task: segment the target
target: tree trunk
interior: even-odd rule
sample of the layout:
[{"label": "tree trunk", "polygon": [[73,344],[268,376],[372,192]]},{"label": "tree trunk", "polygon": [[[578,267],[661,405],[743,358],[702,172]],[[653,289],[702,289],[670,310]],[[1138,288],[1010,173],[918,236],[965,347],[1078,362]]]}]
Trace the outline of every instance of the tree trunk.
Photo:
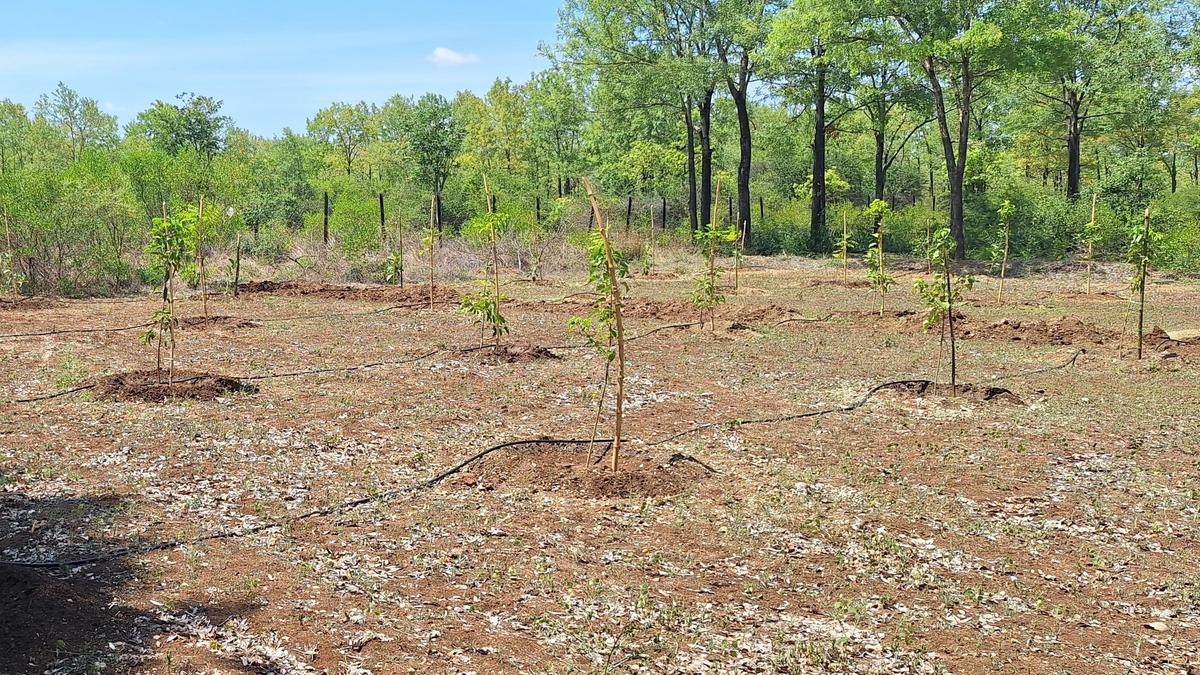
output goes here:
[{"label": "tree trunk", "polygon": [[946,97],[931,58],[922,63],[930,84],[947,172],[949,207],[949,222],[951,233],[956,243],[955,260],[965,260],[966,242],[964,225],[963,185],[967,155],[967,148],[970,129],[970,112],[972,89],[968,59],[964,56],[962,68],[961,94],[958,98],[957,143],[956,147],[946,104]]},{"label": "tree trunk", "polygon": [[[687,139],[686,145],[687,159],[688,202],[689,224],[692,233],[696,232],[698,227],[698,215],[696,157],[694,118],[692,101],[689,96],[684,102],[685,124]],[[664,228],[665,226],[665,214],[664,216]]]},{"label": "tree trunk", "polygon": [[750,201],[750,175],[752,155],[752,141],[748,102],[747,81],[748,57],[742,56],[742,86],[736,86],[731,81],[729,89],[735,104],[738,120],[740,155],[737,177],[738,197],[738,208],[740,240],[746,248],[752,245]]},{"label": "tree trunk", "polygon": [[1079,196],[1081,191],[1081,146],[1083,126],[1083,121],[1079,113],[1077,94],[1072,91],[1067,94],[1069,112],[1067,118],[1067,148],[1068,160],[1066,194],[1069,200],[1075,201]]},{"label": "tree trunk", "polygon": [[711,132],[713,90],[709,89],[704,93],[698,103],[699,121],[698,131],[700,136],[701,156],[700,198],[699,209],[700,224],[705,227],[711,222],[712,210],[713,178],[713,167],[712,163],[713,151]]},{"label": "tree trunk", "polygon": [[[815,85],[813,90],[814,114],[814,131],[812,149],[812,164],[810,214],[810,249],[815,252],[828,252],[828,239],[826,227],[826,123],[825,119],[826,107],[826,70],[822,67],[818,67]],[[818,51],[815,56],[821,56]]]}]

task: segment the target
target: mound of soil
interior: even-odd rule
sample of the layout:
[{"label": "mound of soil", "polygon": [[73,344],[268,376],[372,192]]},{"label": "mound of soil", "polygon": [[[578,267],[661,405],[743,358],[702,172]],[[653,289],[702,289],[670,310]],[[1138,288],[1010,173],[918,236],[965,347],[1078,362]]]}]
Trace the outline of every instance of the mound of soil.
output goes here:
[{"label": "mound of soil", "polygon": [[887,390],[913,397],[935,396],[942,397],[958,397],[980,402],[1003,402],[1021,406],[1025,405],[1024,401],[1011,391],[1005,388],[982,385],[967,384],[958,384],[953,393],[949,384],[940,384],[927,381],[915,381],[891,385]]},{"label": "mound of soil", "polygon": [[259,323],[249,320],[236,317],[220,315],[206,317],[187,317],[180,320],[179,323],[181,328],[191,330],[203,330],[221,328],[251,328],[260,326]]},{"label": "mound of soil", "polygon": [[114,374],[98,380],[93,390],[95,397],[106,400],[159,402],[172,398],[188,398],[202,400],[210,400],[236,393],[257,393],[258,389],[235,378],[198,372],[176,371],[172,382],[168,385],[168,372],[164,370],[148,370]]},{"label": "mound of soil", "polygon": [[544,347],[534,345],[518,344],[502,344],[498,346],[491,345],[465,353],[470,355],[485,363],[520,363],[544,360],[558,360],[560,357]]},{"label": "mound of soil", "polygon": [[968,319],[959,324],[955,323],[957,328],[961,327],[960,335],[965,338],[976,338],[1025,342],[1044,345],[1067,345],[1086,344],[1101,345],[1119,339],[1119,333],[1073,317],[1064,316],[1051,321],[1023,321],[1006,319],[987,325],[978,325]]},{"label": "mound of soil", "polygon": [[34,310],[55,308],[59,305],[58,301],[52,298],[41,297],[37,296],[8,296],[6,297],[0,297],[0,311],[23,310]]},{"label": "mound of soil", "polygon": [[99,587],[95,580],[78,577],[66,580],[36,570],[4,565],[0,565],[0,661],[0,672],[9,673],[41,672],[44,666],[73,652],[127,637],[120,634],[131,628],[131,621],[118,610],[110,609],[109,594]]},{"label": "mound of soil", "polygon": [[728,311],[720,314],[721,318],[731,321],[735,324],[774,323],[787,319],[800,318],[805,316],[797,310],[776,304],[770,304],[759,306],[743,306],[733,307]]},{"label": "mound of soil", "polygon": [[857,289],[870,288],[871,285],[869,281],[862,279],[850,279],[846,280],[838,279],[817,279],[809,282],[808,286],[811,288],[826,287],[852,288]]},{"label": "mound of soil", "polygon": [[1145,348],[1156,352],[1163,358],[1185,357],[1194,358],[1200,357],[1200,338],[1177,339],[1173,338],[1165,331],[1161,327],[1155,326],[1152,331],[1145,335],[1143,343]]},{"label": "mound of soil", "polygon": [[[272,281],[247,282],[239,285],[239,294],[263,294],[290,297],[314,297],[372,302],[385,302],[398,304],[427,302],[429,298],[429,285],[410,285],[403,287],[388,285],[368,285],[358,286],[325,284],[301,281],[276,282]],[[436,303],[459,303],[459,293],[450,288],[434,285],[434,298]]]},{"label": "mound of soil", "polygon": [[470,467],[454,481],[457,485],[470,486],[478,485],[488,489],[506,489],[521,488],[581,497],[610,498],[665,496],[678,494],[712,474],[712,470],[693,458],[680,454],[667,457],[624,453],[617,472],[612,472],[606,457],[601,456],[608,449],[603,445],[597,445],[589,465],[587,444],[567,446],[546,443],[504,449],[485,457]]}]

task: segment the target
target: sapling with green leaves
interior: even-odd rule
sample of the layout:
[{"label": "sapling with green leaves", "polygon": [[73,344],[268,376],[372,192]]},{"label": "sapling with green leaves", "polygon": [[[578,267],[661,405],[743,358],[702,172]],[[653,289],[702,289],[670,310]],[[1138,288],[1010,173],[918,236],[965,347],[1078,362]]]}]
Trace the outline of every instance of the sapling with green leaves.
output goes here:
[{"label": "sapling with green leaves", "polygon": [[997,295],[997,302],[1002,304],[1009,258],[1011,238],[1011,223],[1015,208],[1011,201],[1005,199],[998,210],[1001,239],[994,244],[991,251],[993,260],[998,266],[999,284]]},{"label": "sapling with green leaves", "polygon": [[498,231],[507,227],[508,217],[504,214],[496,213],[489,208],[489,213],[482,217],[491,243],[491,255],[485,267],[482,278],[476,281],[480,292],[463,294],[460,305],[461,309],[473,318],[473,322],[480,327],[480,346],[483,347],[485,330],[490,330],[496,346],[500,345],[501,337],[510,331],[507,321],[501,312],[501,305],[504,299],[500,290],[497,244]]},{"label": "sapling with green leaves", "polygon": [[[588,315],[570,318],[568,325],[580,334],[605,360],[605,379],[601,390],[592,437],[594,442],[605,397],[612,364],[616,364],[615,411],[611,466],[613,472],[618,471],[622,434],[625,386],[625,342],[622,312],[623,293],[628,290],[629,262],[614,249],[610,236],[608,221],[603,219],[591,181],[585,177],[582,181],[589,200],[597,229],[590,234],[588,245],[588,281],[598,295]],[[589,444],[589,465],[592,452]]]},{"label": "sapling with green leaves", "polygon": [[[936,325],[941,325],[943,346],[948,333],[950,353],[950,375],[952,396],[957,394],[957,359],[954,320],[954,308],[974,285],[974,277],[967,275],[955,276],[950,269],[955,243],[949,228],[939,228],[933,232],[926,256],[930,266],[940,278],[914,280],[914,289],[925,309],[924,328],[929,329]],[[939,354],[939,369],[942,360]]]},{"label": "sapling with green leaves", "polygon": [[875,237],[866,254],[866,276],[879,300],[879,311],[881,318],[886,312],[886,295],[895,282],[893,277],[887,272],[884,246],[885,238],[885,228],[890,209],[885,201],[875,200],[868,207],[865,213],[877,223]]},{"label": "sapling with green leaves", "polygon": [[1131,280],[1131,289],[1138,297],[1137,350],[1137,359],[1142,359],[1143,355],[1146,290],[1150,275],[1151,258],[1154,245],[1159,241],[1162,235],[1151,228],[1151,209],[1146,207],[1143,222],[1130,227],[1130,241],[1127,258],[1134,267],[1134,275]]},{"label": "sapling with green leaves", "polygon": [[700,312],[702,328],[706,314],[715,331],[715,308],[726,301],[720,286],[720,269],[715,265],[718,243],[736,241],[738,232],[733,228],[723,228],[720,224],[720,195],[721,183],[718,179],[713,202],[713,212],[709,222],[698,227],[694,236],[706,258],[706,270],[696,280],[689,300]]},{"label": "sapling with green leaves", "polygon": [[145,252],[148,256],[150,271],[163,279],[162,294],[162,304],[151,318],[152,327],[140,337],[144,344],[157,343],[157,371],[162,374],[162,352],[165,345],[169,351],[168,385],[173,384],[176,340],[175,330],[178,322],[175,306],[175,280],[188,273],[188,266],[196,260],[196,227],[200,217],[198,211],[189,207],[174,217],[165,216],[153,219]]}]

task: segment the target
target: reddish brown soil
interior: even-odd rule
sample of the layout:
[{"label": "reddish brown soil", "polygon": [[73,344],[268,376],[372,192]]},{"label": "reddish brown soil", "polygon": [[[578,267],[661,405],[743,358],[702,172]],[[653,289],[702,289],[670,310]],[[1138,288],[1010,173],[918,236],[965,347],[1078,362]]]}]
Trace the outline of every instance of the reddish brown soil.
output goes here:
[{"label": "reddish brown soil", "polygon": [[1200,358],[1200,339],[1192,339],[1180,340],[1172,339],[1161,327],[1155,326],[1151,332],[1147,333],[1144,339],[1144,348],[1152,350],[1169,359],[1173,355],[1184,358]]},{"label": "reddish brown soil", "polygon": [[825,287],[855,289],[867,289],[871,287],[871,282],[861,279],[845,279],[838,278],[834,279],[817,279],[808,283],[809,288],[821,288]]},{"label": "reddish brown soil", "polygon": [[[310,297],[371,302],[408,303],[418,304],[429,300],[429,285],[386,286],[380,285],[364,286],[336,285],[302,281],[275,282],[270,280],[240,284],[239,292],[246,295],[261,294],[295,297]],[[458,291],[444,286],[434,285],[434,298],[436,303],[457,303],[459,299]]]},{"label": "reddish brown soil", "polygon": [[9,296],[7,297],[0,297],[0,311],[49,309],[61,305],[57,299],[35,296]]},{"label": "reddish brown soil", "polygon": [[181,328],[189,330],[204,330],[226,328],[251,328],[258,327],[262,324],[249,320],[237,317],[220,315],[213,315],[208,317],[185,317],[179,321]]},{"label": "reddish brown soil", "polygon": [[1114,330],[1102,328],[1092,323],[1085,322],[1075,317],[1065,316],[1051,321],[1003,319],[994,323],[984,324],[976,320],[964,318],[956,321],[956,328],[961,329],[960,337],[1002,340],[1049,345],[1102,345],[1120,339],[1120,333]]},{"label": "reddish brown soil", "polygon": [[587,444],[567,447],[551,444],[522,446],[500,450],[467,467],[467,472],[454,480],[453,484],[501,490],[526,489],[575,497],[618,498],[677,495],[712,474],[710,470],[692,459],[680,455],[662,454],[624,453],[616,473],[612,472],[605,444],[596,444],[590,464]]},{"label": "reddish brown soil", "polygon": [[97,398],[108,400],[159,402],[172,398],[184,398],[209,400],[237,393],[255,393],[258,389],[235,378],[191,371],[176,371],[171,384],[166,370],[149,370],[121,373],[107,376],[97,381],[93,391]]}]

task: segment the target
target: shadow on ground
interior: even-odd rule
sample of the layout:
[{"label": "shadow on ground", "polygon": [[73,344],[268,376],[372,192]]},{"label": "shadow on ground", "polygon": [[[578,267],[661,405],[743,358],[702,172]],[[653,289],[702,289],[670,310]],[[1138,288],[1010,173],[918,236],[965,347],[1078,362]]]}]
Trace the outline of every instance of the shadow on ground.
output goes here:
[{"label": "shadow on ground", "polygon": [[[146,540],[113,540],[101,532],[128,503],[111,496],[72,498],[31,499],[19,494],[0,496],[0,560],[0,600],[0,675],[36,673],[124,673],[134,670],[149,657],[152,638],[162,627],[157,617],[125,605],[122,598],[137,584],[141,570],[135,555],[72,569],[64,567],[44,569],[9,564],[11,560],[37,561],[87,558],[132,545],[140,546],[152,543]],[[219,623],[234,615],[247,615],[249,607],[198,607],[199,611]],[[224,672],[255,672],[235,662],[218,659]]]}]

